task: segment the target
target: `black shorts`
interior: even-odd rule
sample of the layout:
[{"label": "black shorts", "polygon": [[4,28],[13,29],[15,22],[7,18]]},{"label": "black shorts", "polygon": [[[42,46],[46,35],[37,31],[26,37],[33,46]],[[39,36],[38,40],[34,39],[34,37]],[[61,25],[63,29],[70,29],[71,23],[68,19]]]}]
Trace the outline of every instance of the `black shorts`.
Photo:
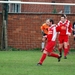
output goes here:
[{"label": "black shorts", "polygon": [[48,35],[44,33],[43,36]]},{"label": "black shorts", "polygon": [[75,31],[73,31],[73,35],[75,35]]}]

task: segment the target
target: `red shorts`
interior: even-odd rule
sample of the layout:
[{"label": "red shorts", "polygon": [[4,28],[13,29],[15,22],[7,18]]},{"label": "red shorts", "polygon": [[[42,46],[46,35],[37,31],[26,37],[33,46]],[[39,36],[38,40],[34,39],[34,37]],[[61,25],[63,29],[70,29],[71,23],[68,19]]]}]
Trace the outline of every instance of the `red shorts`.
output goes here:
[{"label": "red shorts", "polygon": [[58,37],[59,41],[59,43],[69,42],[68,41],[68,35],[59,35],[59,39]]},{"label": "red shorts", "polygon": [[45,50],[48,52],[52,52],[55,45],[55,41],[50,41],[49,43],[48,41],[45,47]]}]

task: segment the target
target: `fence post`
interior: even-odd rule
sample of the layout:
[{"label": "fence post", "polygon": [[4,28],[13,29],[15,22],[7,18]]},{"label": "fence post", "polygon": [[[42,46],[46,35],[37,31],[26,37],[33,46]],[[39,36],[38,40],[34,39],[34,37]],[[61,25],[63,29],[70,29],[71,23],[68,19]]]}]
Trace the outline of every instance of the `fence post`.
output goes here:
[{"label": "fence post", "polygon": [[[7,50],[8,46],[7,33],[7,24],[8,12],[8,4],[4,3],[6,4],[3,4],[3,8],[2,13],[3,20],[2,31],[2,39],[1,44],[1,48]],[[7,1],[9,0],[4,0]]]}]

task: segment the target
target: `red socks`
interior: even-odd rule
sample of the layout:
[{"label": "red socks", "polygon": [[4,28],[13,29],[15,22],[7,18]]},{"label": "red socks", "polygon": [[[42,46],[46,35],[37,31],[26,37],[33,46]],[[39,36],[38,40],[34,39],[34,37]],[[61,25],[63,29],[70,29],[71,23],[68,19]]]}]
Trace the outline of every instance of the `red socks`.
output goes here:
[{"label": "red socks", "polygon": [[62,53],[62,49],[60,48],[59,47],[59,52]]},{"label": "red socks", "polygon": [[70,50],[70,45],[68,45],[68,53]]},{"label": "red socks", "polygon": [[65,48],[64,51],[64,55],[65,57],[68,53],[68,48]]},{"label": "red socks", "polygon": [[70,46],[69,44],[67,49],[66,47],[64,50],[64,56],[65,56],[69,53],[70,47]]},{"label": "red socks", "polygon": [[40,63],[42,64],[45,59],[47,55],[48,54],[43,53],[43,54],[39,62]]}]

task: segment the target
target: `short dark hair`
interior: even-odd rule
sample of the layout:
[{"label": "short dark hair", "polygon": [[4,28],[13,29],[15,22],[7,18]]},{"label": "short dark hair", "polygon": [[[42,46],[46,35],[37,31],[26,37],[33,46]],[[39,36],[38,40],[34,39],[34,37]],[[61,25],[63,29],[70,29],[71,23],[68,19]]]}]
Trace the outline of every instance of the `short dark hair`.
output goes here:
[{"label": "short dark hair", "polygon": [[67,15],[63,14],[60,16],[66,18],[66,16]]},{"label": "short dark hair", "polygon": [[54,20],[50,18],[50,23],[51,21],[53,25],[54,24]]}]

